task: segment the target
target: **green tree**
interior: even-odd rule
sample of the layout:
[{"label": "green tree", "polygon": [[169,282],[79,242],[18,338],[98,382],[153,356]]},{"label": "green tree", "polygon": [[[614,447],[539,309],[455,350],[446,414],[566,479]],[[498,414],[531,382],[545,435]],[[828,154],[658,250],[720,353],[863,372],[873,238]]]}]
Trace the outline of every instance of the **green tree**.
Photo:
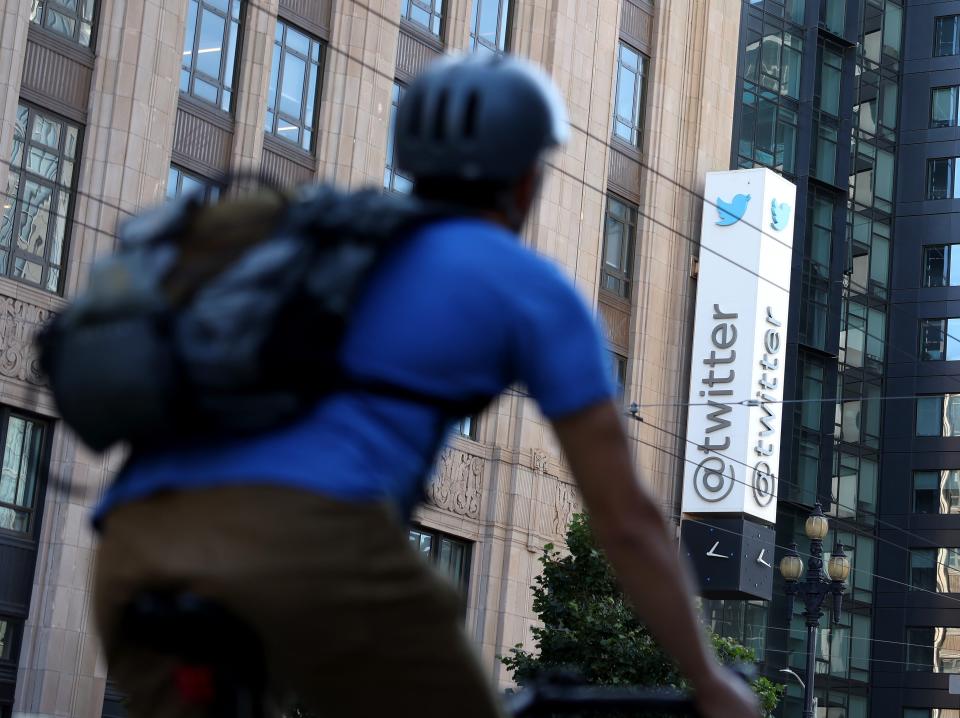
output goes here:
[{"label": "green tree", "polygon": [[[545,669],[574,669],[590,684],[666,686],[686,689],[686,681],[635,616],[617,584],[608,561],[596,546],[587,516],[578,513],[571,521],[566,537],[569,553],[564,554],[548,543],[540,559],[544,571],[535,579],[533,608],[543,625],[533,628],[537,651],[527,652],[520,643],[502,661],[511,671],[518,684],[524,685]],[[752,650],[710,631],[710,638],[719,659],[725,664],[754,662],[755,656]],[[767,715],[775,708],[786,687],[760,677],[753,686]]]}]

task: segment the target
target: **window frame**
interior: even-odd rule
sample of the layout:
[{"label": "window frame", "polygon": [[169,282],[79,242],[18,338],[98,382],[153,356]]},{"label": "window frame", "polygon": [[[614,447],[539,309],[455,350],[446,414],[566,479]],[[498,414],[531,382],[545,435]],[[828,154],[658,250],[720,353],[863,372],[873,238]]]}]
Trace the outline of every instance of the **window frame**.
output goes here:
[{"label": "window frame", "polygon": [[23,619],[7,614],[0,614],[0,624],[6,624],[6,634],[4,634],[4,642],[0,647],[0,666],[5,664],[9,666],[14,666],[14,662],[19,652],[19,644],[22,637]]},{"label": "window frame", "polygon": [[[960,260],[960,243],[941,243],[936,244],[929,244],[923,245],[921,264],[921,288],[938,288],[956,286],[960,286],[960,281],[956,284],[951,283],[952,269],[951,270],[952,258],[954,252],[951,248],[956,247],[957,258]],[[944,250],[942,272],[939,278],[943,282],[936,284],[928,282],[932,275],[928,270],[930,259],[930,253],[938,249]]]},{"label": "window frame", "polygon": [[36,482],[33,491],[33,505],[29,507],[0,501],[0,508],[27,514],[28,527],[24,532],[0,527],[0,541],[9,538],[35,540],[38,534],[49,476],[49,468],[53,429],[52,423],[43,417],[5,405],[0,405],[0,467],[2,467],[10,418],[13,416],[38,425],[42,431],[37,459]]},{"label": "window frame", "polygon": [[[401,22],[420,31],[443,43],[447,22],[447,12],[451,8],[443,6],[451,0],[400,0],[400,14]],[[411,17],[412,10],[415,6],[430,16],[430,27],[426,26]],[[437,31],[433,29],[433,20],[437,20]],[[429,3],[429,9],[423,6]],[[439,3],[439,10],[436,8]]]},{"label": "window frame", "polygon": [[627,384],[629,376],[629,357],[612,348],[607,350],[613,374],[612,378],[616,389],[616,397],[619,404],[624,405],[626,401],[626,396]]},{"label": "window frame", "polygon": [[[960,14],[935,16],[933,26],[933,39],[931,47],[932,57],[951,57],[960,54]],[[942,54],[938,53],[939,46],[938,41],[939,34],[938,31],[938,24],[941,20],[952,19],[954,27],[953,34],[953,52],[946,54]]]},{"label": "window frame", "polygon": [[[98,32],[99,13],[101,4],[100,0],[92,0],[92,11],[89,20],[85,20],[79,12],[80,6],[85,0],[78,0],[77,11],[73,11],[68,7],[64,6],[60,0],[40,0],[37,7],[39,20],[29,19],[30,24],[65,41],[91,52],[95,51]],[[77,22],[72,36],[66,35],[48,26],[45,22],[46,12],[52,1],[56,6],[55,11],[67,16]],[[85,46],[79,39],[82,26],[86,23],[90,25],[90,32],[89,41]]]},{"label": "window frame", "polygon": [[[464,561],[461,576],[458,580],[439,569],[459,590],[465,603],[471,583],[470,582],[473,560],[473,551],[476,542],[435,529],[431,528],[419,523],[413,522],[408,527],[408,541],[413,532],[431,537],[431,549],[425,558],[431,566],[439,568],[440,542],[446,540],[464,546]],[[425,553],[417,547],[414,550],[421,555]],[[410,541],[411,547],[414,542]]]},{"label": "window frame", "polygon": [[[7,254],[6,267],[0,270],[0,276],[50,294],[62,296],[68,267],[81,162],[83,153],[84,127],[63,116],[22,99],[18,100],[17,113],[22,106],[28,111],[19,165],[11,157],[8,164],[10,170],[7,190],[2,194],[11,200],[12,215],[9,247],[0,247]],[[19,246],[25,187],[28,181],[50,190],[51,196],[45,240],[44,255],[40,256],[23,250]],[[27,168],[29,150],[31,146],[56,155],[58,164],[57,179],[52,180]],[[56,150],[36,142],[32,138],[37,115],[60,125],[60,136]],[[55,201],[63,191],[67,194],[66,210],[63,216],[63,235],[59,242],[61,255],[56,265],[51,261],[49,255],[60,216]],[[13,269],[17,256],[36,265],[39,256],[41,268],[40,282],[35,283],[13,274]],[[76,144],[72,158],[66,155],[67,138],[71,129],[76,131]],[[64,184],[62,170],[65,161],[73,164],[69,184]],[[58,275],[55,289],[49,289],[50,269],[57,269]],[[14,195],[9,194],[10,180],[15,174],[19,179]],[[0,214],[0,223],[4,215]]]},{"label": "window frame", "polygon": [[[218,8],[211,5],[209,0],[188,0],[188,17],[183,46],[185,55],[187,35],[190,27],[190,19],[189,14],[192,4],[196,3],[197,10],[196,19],[193,26],[193,38],[191,50],[191,64],[189,68],[185,67],[182,55],[178,77],[179,92],[204,105],[214,107],[216,111],[234,115],[237,99],[237,83],[243,47],[243,38],[248,4],[243,0],[226,0],[228,9],[225,14]],[[236,40],[232,67],[227,67],[229,63],[224,60],[220,66],[220,77],[215,79],[205,73],[200,73],[200,80],[217,88],[217,100],[213,102],[197,94],[193,90],[198,73],[196,68],[204,9],[225,20],[223,42],[220,47],[220,52],[230,57],[229,37],[231,32],[230,26],[236,21]],[[223,94],[230,92],[229,107],[223,108]],[[187,90],[183,89],[182,85],[184,72],[188,73]],[[225,84],[228,73],[230,77],[230,85]],[[238,7],[235,18],[232,12],[234,7]]]},{"label": "window frame", "polygon": [[[927,159],[926,186],[925,201],[938,201],[956,199],[958,190],[956,178],[956,174],[958,169],[958,157],[932,157]],[[948,185],[946,191],[945,196],[934,196],[933,186],[934,162],[946,161],[948,164]]]},{"label": "window frame", "polygon": [[[474,0],[471,22],[470,41],[471,52],[480,52],[487,51],[493,54],[502,54],[510,52],[514,15],[517,0]],[[494,48],[480,38],[479,29],[480,7],[485,2],[494,2],[498,4],[497,24],[498,46],[502,40],[503,47]],[[507,5],[506,17],[504,17],[503,10],[504,3]]]},{"label": "window frame", "polygon": [[[414,183],[413,178],[403,174],[396,166],[396,124],[399,105],[406,90],[406,86],[395,78],[391,92],[391,108],[387,131],[387,143],[384,174],[384,182],[383,187],[385,191],[407,194],[412,192]],[[396,181],[398,177],[408,184],[407,189],[398,188]]]},{"label": "window frame", "polygon": [[[612,123],[611,133],[614,138],[643,152],[646,120],[646,105],[648,93],[648,82],[651,58],[636,47],[620,38],[617,45],[616,62],[616,71],[614,75],[614,83]],[[634,71],[626,66],[622,58],[623,48],[627,48],[638,55],[638,69],[636,73],[639,77],[639,82],[635,82],[634,93],[632,103],[632,117],[624,118],[618,114],[618,110],[621,81],[621,73],[625,71],[633,73]],[[617,132],[619,124],[626,125],[631,135],[629,140]]]},{"label": "window frame", "polygon": [[[192,171],[174,162],[170,162],[168,169],[168,177],[167,184],[165,188],[165,196],[167,200],[172,200],[183,196],[183,180],[185,177],[196,181],[201,187],[203,191],[203,200],[206,202],[216,201],[223,188],[220,182],[211,178]],[[169,185],[170,175],[173,171],[178,173],[177,182],[177,191],[171,195],[169,191]]]},{"label": "window frame", "polygon": [[[922,515],[960,515],[960,469],[915,469],[912,473],[912,494],[911,513]],[[936,486],[933,490],[937,497],[935,504],[937,508],[937,512],[922,511],[918,510],[918,492],[922,490],[918,487],[918,479],[923,475],[933,474]],[[956,490],[952,490],[948,487],[951,482],[951,473],[957,486]],[[949,509],[956,506],[956,511],[950,511],[944,512],[940,510],[946,504]],[[943,500],[952,493],[956,494],[956,501]],[[923,489],[928,492],[932,489]]]},{"label": "window frame", "polygon": [[[930,97],[929,128],[934,129],[956,127],[960,121],[960,85],[938,85],[930,88]],[[935,93],[939,90],[951,90],[953,95],[953,113],[948,124],[936,124],[934,120],[934,103]]]},{"label": "window frame", "polygon": [[[953,671],[938,670],[936,653],[937,647],[937,631],[945,631],[941,640],[948,638],[946,631],[954,631],[956,636],[960,636],[960,627],[948,626],[909,626],[905,627],[905,641],[906,651],[905,672],[920,672],[949,675],[960,674],[960,656],[955,660],[959,663]],[[915,646],[931,651],[929,666],[911,660],[911,649]],[[911,631],[922,631],[920,630],[932,631],[932,641],[929,646],[925,643],[915,643],[911,641]],[[915,666],[925,666],[920,668]]]},{"label": "window frame", "polygon": [[479,429],[479,425],[480,413],[475,413],[459,418],[455,423],[455,431],[457,436],[473,441],[478,441]]},{"label": "window frame", "polygon": [[[600,262],[600,287],[603,292],[627,301],[632,298],[635,273],[636,248],[639,226],[639,206],[611,192],[607,192],[604,208]],[[623,224],[625,241],[619,258],[623,268],[614,268],[606,262],[608,237],[607,228],[610,221]],[[623,220],[610,212],[612,201],[624,206],[627,218]],[[614,284],[616,288],[608,287],[608,282]]]},{"label": "window frame", "polygon": [[[940,591],[940,574],[943,570],[947,588],[953,586],[960,589],[960,548],[954,547],[938,547],[910,547],[908,553],[908,582],[910,591],[921,591],[947,595],[960,593],[960,590],[950,591]],[[914,571],[933,570],[932,582],[926,583],[916,581]],[[957,565],[951,565],[951,556]],[[922,556],[925,560],[914,562]],[[932,551],[933,555],[929,556]]]},{"label": "window frame", "polygon": [[[914,437],[919,438],[960,438],[960,417],[957,421],[957,427],[950,424],[951,428],[954,433],[946,434],[943,433],[948,414],[948,406],[951,398],[955,396],[960,403],[960,393],[954,393],[952,394],[940,394],[920,395],[916,397],[915,402],[914,425]],[[920,402],[927,399],[934,400],[939,400],[938,418],[939,428],[939,432],[935,434],[919,434],[919,413]]]},{"label": "window frame", "polygon": [[[318,144],[320,111],[326,54],[326,42],[296,24],[279,17],[276,23],[277,30],[282,29],[282,38],[278,41],[276,29],[274,35],[273,46],[275,52],[279,48],[279,62],[274,90],[274,108],[270,107],[269,97],[270,87],[268,86],[267,110],[265,122],[269,123],[269,116],[273,115],[273,129],[265,124],[264,130],[266,134],[311,155],[315,155]],[[288,51],[306,64],[306,75],[301,95],[302,117],[294,121],[289,115],[280,112],[280,95],[286,67],[284,60]],[[297,127],[302,137],[303,133],[309,132],[311,136],[308,147],[304,147],[302,139],[297,142],[278,134],[279,124],[282,120]],[[307,37],[310,43],[308,53],[305,57],[298,51],[288,47],[286,39],[290,28]],[[314,105],[309,114],[310,126],[305,125],[308,117],[307,106],[311,89],[308,83],[309,74],[314,64],[316,65],[316,85],[313,89]],[[318,60],[313,60],[312,53],[314,44],[318,47]],[[273,75],[272,58],[269,78],[272,86]]]},{"label": "window frame", "polygon": [[[918,320],[919,358],[921,362],[936,361],[940,362],[949,361],[960,361],[960,355],[951,357],[951,340],[956,343],[960,343],[960,317],[948,317],[946,318],[923,318]],[[930,329],[939,333],[939,340],[936,352],[940,356],[924,356],[928,352],[927,347],[931,344],[927,340],[927,333]],[[951,329],[952,321],[956,325]],[[939,327],[934,326],[939,322]]]}]

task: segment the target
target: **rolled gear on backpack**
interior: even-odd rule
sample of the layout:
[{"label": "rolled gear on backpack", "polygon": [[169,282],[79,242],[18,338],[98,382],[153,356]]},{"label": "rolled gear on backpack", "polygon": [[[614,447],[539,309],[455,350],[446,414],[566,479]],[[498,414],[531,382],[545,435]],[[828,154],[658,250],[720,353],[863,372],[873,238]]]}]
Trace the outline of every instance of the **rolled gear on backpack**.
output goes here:
[{"label": "rolled gear on backpack", "polygon": [[325,186],[314,186],[289,197],[274,191],[259,191],[207,205],[196,196],[184,197],[126,222],[119,228],[117,252],[93,266],[89,288],[37,334],[40,361],[64,421],[92,448],[101,451],[123,441],[136,448],[267,430],[297,417],[324,394],[345,385],[338,348],[358,291],[378,260],[414,225],[446,213],[410,197],[384,194],[372,189],[347,195]]}]

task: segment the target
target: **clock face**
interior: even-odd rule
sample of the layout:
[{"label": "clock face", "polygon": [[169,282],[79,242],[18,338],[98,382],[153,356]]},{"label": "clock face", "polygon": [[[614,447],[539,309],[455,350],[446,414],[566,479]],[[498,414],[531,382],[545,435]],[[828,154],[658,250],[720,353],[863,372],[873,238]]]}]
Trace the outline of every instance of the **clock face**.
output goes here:
[{"label": "clock face", "polygon": [[710,518],[688,517],[681,524],[682,551],[691,562],[699,580],[700,594],[706,598],[767,599],[772,598],[774,551],[774,529],[743,518]]}]

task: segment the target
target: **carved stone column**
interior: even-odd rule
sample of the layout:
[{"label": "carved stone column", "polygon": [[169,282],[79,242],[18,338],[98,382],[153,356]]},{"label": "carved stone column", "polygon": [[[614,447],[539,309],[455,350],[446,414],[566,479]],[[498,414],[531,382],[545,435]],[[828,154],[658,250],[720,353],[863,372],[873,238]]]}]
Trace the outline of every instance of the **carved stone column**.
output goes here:
[{"label": "carved stone column", "polygon": [[22,1],[13,1],[0,4],[0,192],[6,193],[12,150],[14,130],[28,31],[31,3]]},{"label": "carved stone column", "polygon": [[323,177],[351,187],[367,184],[382,186],[385,164],[387,131],[391,108],[392,78],[395,65],[400,9],[399,0],[368,0],[369,9],[359,2],[337,2],[334,8],[327,72],[321,109],[320,172]]},{"label": "carved stone column", "polygon": [[248,6],[243,27],[243,61],[240,65],[237,81],[235,128],[233,139],[233,168],[259,167],[263,148],[266,105],[271,69],[277,11],[280,0],[259,0],[257,4]]},{"label": "carved stone column", "polygon": [[86,284],[91,262],[98,256],[113,249],[116,223],[145,206],[163,199],[168,174],[179,88],[179,77],[187,4],[176,0],[106,0],[101,3],[97,55],[81,164],[79,187],[65,292],[68,296]]},{"label": "carved stone column", "polygon": [[[86,283],[91,260],[113,248],[116,221],[163,197],[170,160],[187,3],[180,0],[103,0],[99,5],[96,58],[80,161],[80,176],[69,248],[69,269],[64,290],[69,297]],[[90,583],[94,538],[89,522],[91,509],[116,470],[119,457],[101,456],[85,451],[64,426],[56,426],[51,454],[50,473],[29,615],[22,644],[15,707],[16,715],[99,717],[107,674],[90,614]],[[20,301],[10,302],[11,328],[0,329],[12,358],[16,358],[20,328],[61,304],[58,298],[17,286],[14,296]],[[21,382],[34,381],[29,359],[24,358],[14,371]],[[34,392],[43,410],[50,412],[47,392]],[[5,7],[30,5],[17,1]],[[11,283],[2,282],[0,293]]]}]

